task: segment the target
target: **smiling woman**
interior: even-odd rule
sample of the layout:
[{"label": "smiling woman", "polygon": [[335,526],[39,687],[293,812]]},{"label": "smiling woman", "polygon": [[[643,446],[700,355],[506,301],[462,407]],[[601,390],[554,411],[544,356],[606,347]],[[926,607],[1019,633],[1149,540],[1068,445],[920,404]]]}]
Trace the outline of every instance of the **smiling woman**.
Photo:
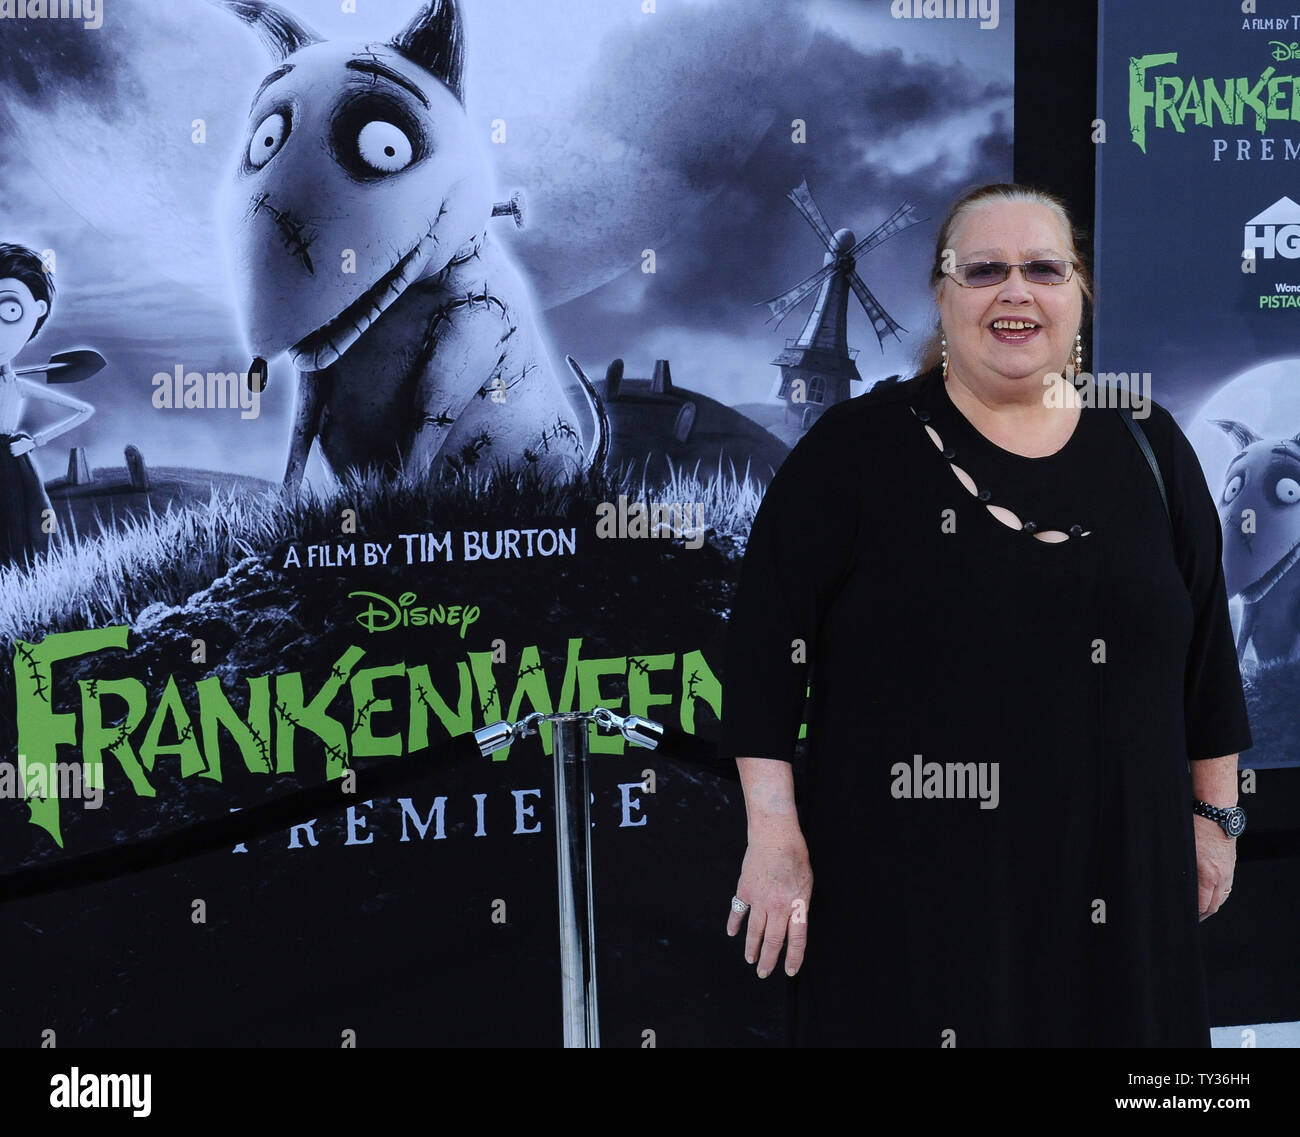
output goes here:
[{"label": "smiling woman", "polygon": [[[1153,402],[1145,427],[1168,489],[1172,528],[1143,453],[1114,407],[1048,397],[1076,355],[1089,285],[1068,218],[1056,200],[1015,185],[979,188],[951,207],[932,261],[939,329],[927,369],[829,409],[778,470],[754,520],[728,634],[724,751],[736,757],[745,790],[750,836],[727,926],[733,936],[748,917],[744,956],[766,977],[784,950],[795,1044],[873,1046],[1208,1046],[1209,1030],[1197,919],[1215,913],[1231,889],[1236,836],[1210,820],[1236,804],[1236,753],[1251,744],[1220,564],[1222,530],[1195,453],[1168,412]],[[898,771],[965,770],[964,789],[939,778],[903,785]],[[970,774],[989,772],[988,800],[971,809]],[[808,690],[806,767],[795,755]]]},{"label": "smiling woman", "polygon": [[971,197],[953,210],[941,236],[945,258],[958,262],[952,272],[943,272],[938,285],[943,371],[953,402],[990,439],[1031,458],[1055,452],[1074,431],[1078,408],[1044,406],[1043,376],[1064,372],[1080,339],[1086,283],[1082,273],[1076,273],[1078,257],[1069,226],[1048,198],[1004,193]]},{"label": "smiling woman", "polygon": [[[939,232],[930,281],[938,300],[940,324],[923,354],[923,371],[945,362],[971,394],[985,393],[989,401],[1030,403],[1041,398],[1042,390],[1030,393],[1018,380],[1064,370],[1070,364],[1081,370],[1081,333],[1085,306],[1093,299],[1088,273],[1079,256],[1074,229],[1060,201],[1048,195],[1019,186],[995,185],[972,191],[952,206]],[[973,410],[976,399],[964,399],[963,411]]]}]

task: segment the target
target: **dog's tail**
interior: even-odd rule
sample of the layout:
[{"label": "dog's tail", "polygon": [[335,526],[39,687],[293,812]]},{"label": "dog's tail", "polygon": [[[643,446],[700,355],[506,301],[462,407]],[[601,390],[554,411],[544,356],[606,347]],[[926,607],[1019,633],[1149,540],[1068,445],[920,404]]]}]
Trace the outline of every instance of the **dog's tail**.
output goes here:
[{"label": "dog's tail", "polygon": [[570,355],[566,355],[566,361],[583,388],[593,419],[593,443],[587,457],[587,470],[588,476],[604,473],[609,451],[611,428],[603,400],[576,360]]}]

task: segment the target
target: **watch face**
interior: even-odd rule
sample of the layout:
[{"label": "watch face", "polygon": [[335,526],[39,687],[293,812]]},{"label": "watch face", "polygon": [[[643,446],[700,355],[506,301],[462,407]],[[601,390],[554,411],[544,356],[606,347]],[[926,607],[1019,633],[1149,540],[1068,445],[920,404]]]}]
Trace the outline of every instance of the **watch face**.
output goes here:
[{"label": "watch face", "polygon": [[1234,808],[1227,811],[1228,815],[1226,821],[1226,826],[1229,836],[1236,837],[1245,829],[1246,820],[1244,811],[1239,808]]}]

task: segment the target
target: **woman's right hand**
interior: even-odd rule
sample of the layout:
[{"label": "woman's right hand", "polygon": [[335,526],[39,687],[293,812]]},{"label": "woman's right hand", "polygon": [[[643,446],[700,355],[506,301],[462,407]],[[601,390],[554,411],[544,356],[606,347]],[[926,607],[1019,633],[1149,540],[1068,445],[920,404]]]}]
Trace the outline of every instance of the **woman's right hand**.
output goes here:
[{"label": "woman's right hand", "polygon": [[746,963],[757,964],[757,976],[764,979],[775,969],[783,943],[786,947],[785,971],[790,977],[797,973],[803,961],[808,933],[808,917],[813,881],[807,847],[796,817],[786,816],[756,819],[751,816],[749,841],[735,895],[750,906],[746,915],[731,911],[727,925],[728,935],[735,937],[743,921],[748,920],[745,948]]}]

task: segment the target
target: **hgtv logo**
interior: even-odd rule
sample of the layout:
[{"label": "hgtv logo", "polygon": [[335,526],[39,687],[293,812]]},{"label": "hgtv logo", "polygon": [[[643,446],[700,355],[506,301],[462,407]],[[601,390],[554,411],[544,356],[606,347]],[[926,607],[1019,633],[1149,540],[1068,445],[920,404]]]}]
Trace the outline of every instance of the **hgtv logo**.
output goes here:
[{"label": "hgtv logo", "polygon": [[1243,256],[1248,260],[1259,257],[1268,261],[1280,256],[1292,260],[1300,258],[1300,206],[1288,196],[1284,196],[1246,223],[1244,231]]}]

